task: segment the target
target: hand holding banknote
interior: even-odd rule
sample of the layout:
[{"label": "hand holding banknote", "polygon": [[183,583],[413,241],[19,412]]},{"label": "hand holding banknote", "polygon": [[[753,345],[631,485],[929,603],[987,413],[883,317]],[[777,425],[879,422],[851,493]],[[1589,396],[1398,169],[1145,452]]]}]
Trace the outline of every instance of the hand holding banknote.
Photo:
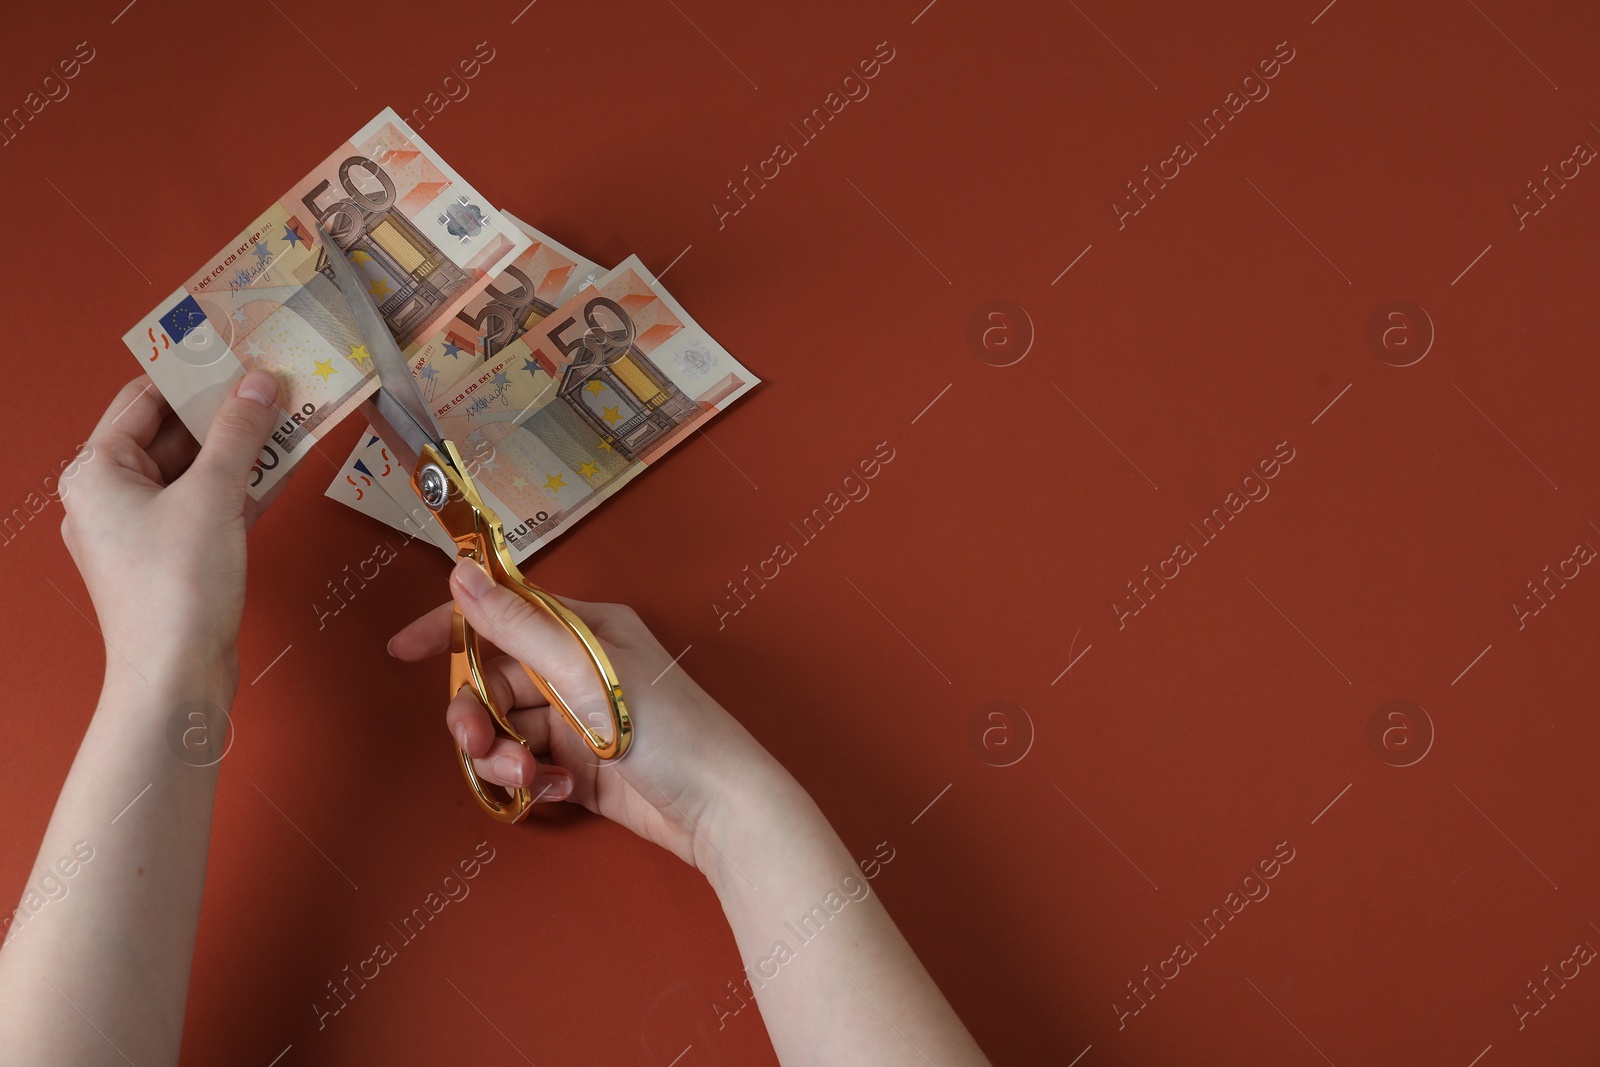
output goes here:
[{"label": "hand holding banknote", "polygon": [[[249,471],[249,493],[261,497],[378,388],[372,359],[333,275],[330,254],[346,258],[394,337],[436,419],[473,462],[488,500],[502,518],[515,561],[523,561],[757,383],[757,379],[695,322],[635,256],[609,272],[524,222],[494,208],[393,112],[386,109],[294,186],[124,336],[124,342],[193,434],[202,438],[221,401],[248,370],[266,369],[278,378],[277,420]],[[369,432],[336,477],[327,495],[452,552],[436,523],[417,509],[404,481],[377,478]],[[332,250],[315,235],[320,228],[332,237]],[[400,509],[381,500],[380,487]]]},{"label": "hand holding banknote", "polygon": [[201,448],[143,375],[129,383],[112,403],[89,440],[81,467],[63,491],[63,538],[87,585],[107,646],[108,672],[130,669],[147,682],[179,668],[222,669],[222,688],[230,694],[236,678],[235,644],[242,615],[246,569],[245,533],[268,503],[246,496],[247,473],[276,421],[277,382],[269,373],[254,371],[242,377],[220,404]]},{"label": "hand holding banknote", "polygon": [[219,402],[248,369],[267,369],[279,378],[278,421],[251,470],[251,495],[259,497],[307,455],[318,441],[377,388],[372,363],[327,263],[330,252],[314,236],[320,225],[357,270],[398,343],[408,351],[432,335],[525,249],[530,242],[394,114],[386,109],[306,176],[126,334],[123,340],[194,434],[202,437]]}]

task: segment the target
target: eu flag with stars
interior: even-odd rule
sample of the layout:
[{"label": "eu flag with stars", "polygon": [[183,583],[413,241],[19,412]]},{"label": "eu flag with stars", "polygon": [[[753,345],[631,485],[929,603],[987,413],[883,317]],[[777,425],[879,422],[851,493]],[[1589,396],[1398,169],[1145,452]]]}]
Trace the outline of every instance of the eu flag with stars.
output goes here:
[{"label": "eu flag with stars", "polygon": [[160,323],[174,343],[181,342],[186,335],[206,322],[206,317],[192,296],[187,296],[159,319]]}]

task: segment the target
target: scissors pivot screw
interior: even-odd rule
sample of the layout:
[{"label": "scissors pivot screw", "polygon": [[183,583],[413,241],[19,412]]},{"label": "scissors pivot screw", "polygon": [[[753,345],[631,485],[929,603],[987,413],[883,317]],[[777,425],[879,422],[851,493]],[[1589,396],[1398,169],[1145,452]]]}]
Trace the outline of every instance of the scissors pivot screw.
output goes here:
[{"label": "scissors pivot screw", "polygon": [[429,464],[421,470],[419,480],[420,494],[425,504],[433,511],[438,511],[446,502],[448,495],[448,484],[445,474],[437,465]]}]

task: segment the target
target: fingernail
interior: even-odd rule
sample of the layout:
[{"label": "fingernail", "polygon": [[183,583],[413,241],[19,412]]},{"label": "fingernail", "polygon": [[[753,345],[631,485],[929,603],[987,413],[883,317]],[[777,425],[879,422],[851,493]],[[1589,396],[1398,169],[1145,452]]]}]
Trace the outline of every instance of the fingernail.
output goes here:
[{"label": "fingernail", "polygon": [[524,773],[521,765],[515,758],[508,756],[495,757],[493,765],[496,776],[504,782],[518,786],[523,784]]},{"label": "fingernail", "polygon": [[464,751],[467,749],[467,739],[468,741],[467,729],[464,724],[458,724],[455,729],[454,732],[458,747]]},{"label": "fingernail", "polygon": [[393,637],[386,644],[386,653],[393,658],[394,654],[392,647],[393,643]]},{"label": "fingernail", "polygon": [[573,791],[574,780],[570,774],[563,774],[550,778],[542,788],[539,799],[546,801],[560,801],[569,797]]},{"label": "fingernail", "polygon": [[252,401],[266,407],[272,405],[278,391],[278,384],[273,374],[260,370],[252,370],[241,379],[236,389],[237,395],[244,399]]},{"label": "fingernail", "polygon": [[472,560],[463,559],[456,566],[453,576],[458,585],[471,597],[475,599],[481,598],[494,587],[494,581],[482,567]]}]

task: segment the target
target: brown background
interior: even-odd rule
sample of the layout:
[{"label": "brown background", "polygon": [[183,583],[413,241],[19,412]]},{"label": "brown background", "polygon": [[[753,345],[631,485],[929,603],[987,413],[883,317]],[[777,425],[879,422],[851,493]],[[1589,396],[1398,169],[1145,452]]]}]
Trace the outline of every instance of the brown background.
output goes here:
[{"label": "brown background", "polygon": [[[1600,947],[1594,694],[1600,578],[1586,567],[1519,631],[1512,603],[1543,569],[1600,540],[1592,412],[1600,175],[1591,163],[1520,230],[1510,205],[1542,170],[1599,141],[1593,6],[1543,2],[1081,4],[637,2],[134,4],[98,1],[18,10],[0,44],[0,107],[11,108],[83,39],[97,56],[1,155],[8,252],[1,263],[13,411],[0,505],[14,507],[73,449],[135,364],[118,338],[272,199],[386,104],[408,114],[484,39],[496,57],[421,133],[491,199],[606,264],[637,251],[683,301],[766,384],[536,559],[529,573],[554,591],[634,604],[671,651],[810,788],[860,859],[886,841],[895,856],[872,883],[996,1064],[1542,1064],[1583,1062],[1600,1044],[1600,980],[1586,968],[1519,1031],[1512,1004],[1582,941]],[[394,627],[445,597],[446,559],[414,544],[320,632],[312,603],[390,533],[320,495],[360,428],[340,426],[255,533],[234,748],[225,763],[189,1018],[185,1063],[605,1063],[654,1067],[773,1062],[753,1011],[718,1029],[711,1005],[741,968],[712,894],[677,860],[592,817],[499,828],[470,805],[441,726],[444,663],[399,667],[383,653]],[[52,509],[0,550],[8,600],[0,862],[16,895],[97,693],[99,645]],[[484,839],[498,851],[472,887],[320,1033],[310,1004]],[[719,630],[712,604],[883,440],[896,457],[815,543]],[[1293,463],[1123,629],[1109,606],[1282,441]],[[884,40],[896,56],[819,137],[720,229],[711,203]],[[1110,202],[1285,40],[1296,58],[1120,231]],[[1282,841],[1296,858],[1122,1030],[1113,1005]],[[1395,298],[1421,305],[1438,335],[1422,362],[1394,368],[1366,340],[1374,309]],[[992,367],[966,341],[974,310],[997,298],[1025,308],[1037,337],[1020,363]],[[1369,720],[1391,699],[1421,706],[1386,743],[1369,740]],[[973,716],[994,699],[1017,704],[988,747],[969,741]]]}]

